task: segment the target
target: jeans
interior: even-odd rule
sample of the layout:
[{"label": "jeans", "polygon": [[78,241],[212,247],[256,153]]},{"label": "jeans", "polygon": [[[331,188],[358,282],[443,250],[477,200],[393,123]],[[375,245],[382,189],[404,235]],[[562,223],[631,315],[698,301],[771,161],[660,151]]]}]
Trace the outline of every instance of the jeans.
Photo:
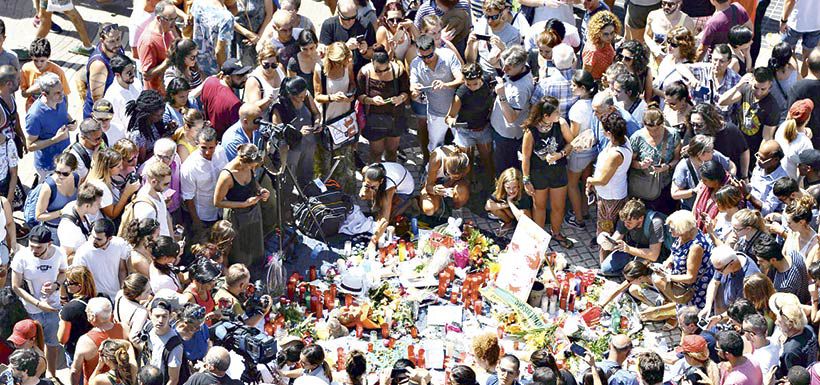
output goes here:
[{"label": "jeans", "polygon": [[504,171],[509,168],[521,169],[521,164],[518,155],[522,145],[522,139],[513,139],[504,137],[499,134],[494,129],[492,130],[493,146],[493,153],[496,175],[497,177]]},{"label": "jeans", "polygon": [[609,276],[614,276],[621,275],[626,264],[634,259],[633,256],[622,251],[613,251],[604,260],[601,264],[601,274]]}]

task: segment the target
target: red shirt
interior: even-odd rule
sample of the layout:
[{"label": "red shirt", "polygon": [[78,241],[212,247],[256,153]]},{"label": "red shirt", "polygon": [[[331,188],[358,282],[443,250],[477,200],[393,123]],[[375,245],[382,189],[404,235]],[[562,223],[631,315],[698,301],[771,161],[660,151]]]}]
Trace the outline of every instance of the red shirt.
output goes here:
[{"label": "red shirt", "polygon": [[[106,339],[124,339],[125,337],[122,326],[118,323],[114,323],[114,327],[106,331],[102,331],[96,328],[94,328],[86,334],[95,344],[98,348]],[[93,359],[87,360],[83,362],[84,385],[88,385],[90,377],[97,365],[99,360],[99,355],[96,355]],[[109,370],[107,366],[99,373],[104,373]]]},{"label": "red shirt", "polygon": [[220,139],[225,131],[232,125],[239,120],[239,109],[242,103],[230,87],[225,86],[217,76],[211,76],[206,79],[203,85],[200,97],[205,115],[217,132]]},{"label": "red shirt", "polygon": [[615,51],[611,44],[605,44],[602,48],[598,49],[588,41],[584,48],[582,54],[583,64],[590,67],[590,73],[594,79],[599,80],[603,75],[607,68],[613,63],[615,56]]},{"label": "red shirt", "polygon": [[[140,37],[137,49],[140,60],[140,72],[144,74],[148,71],[160,65],[167,57],[168,48],[172,45],[174,39],[172,34],[169,31],[164,34],[160,33],[156,19],[147,26],[144,32]],[[165,93],[165,88],[163,84],[163,74],[157,74],[154,78],[150,79],[144,78],[144,90],[150,89],[159,91],[163,96]]]}]

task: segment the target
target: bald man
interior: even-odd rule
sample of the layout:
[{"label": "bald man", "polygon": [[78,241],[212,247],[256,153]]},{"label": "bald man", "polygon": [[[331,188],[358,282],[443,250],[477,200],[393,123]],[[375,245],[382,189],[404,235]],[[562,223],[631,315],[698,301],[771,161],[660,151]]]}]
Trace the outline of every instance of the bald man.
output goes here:
[{"label": "bald man", "polygon": [[204,360],[206,371],[197,373],[191,376],[184,385],[209,385],[213,384],[228,385],[239,385],[243,382],[228,377],[226,373],[231,363],[231,358],[228,351],[224,347],[216,346],[208,350]]},{"label": "bald man", "polygon": [[753,171],[748,185],[743,185],[745,190],[744,194],[748,195],[748,201],[765,216],[771,213],[782,211],[784,205],[773,193],[774,182],[781,178],[788,177],[788,175],[781,165],[784,154],[779,144],[774,140],[765,140],[761,145],[758,151],[755,155],[756,161],[756,165]]},{"label": "bald man", "polygon": [[271,21],[267,26],[256,46],[257,53],[261,51],[265,45],[273,46],[278,52],[278,59],[281,64],[286,65],[291,57],[294,57],[299,51],[297,39],[302,29],[292,27],[296,24],[299,24],[299,15],[290,11],[279,9],[273,15]]},{"label": "bald man", "polygon": [[354,59],[354,73],[358,73],[360,68],[363,67],[372,56],[372,45],[376,43],[375,36],[375,31],[372,25],[365,25],[362,21],[358,20],[358,8],[354,0],[339,0],[338,6],[337,16],[326,19],[322,24],[320,35],[320,45],[327,46],[335,42],[344,42],[353,53]]},{"label": "bald man", "polygon": [[630,354],[633,346],[632,340],[626,335],[620,334],[610,338],[608,358],[596,364],[605,373],[610,373],[608,385],[639,385],[636,374],[626,369],[625,361]]},{"label": "bald man", "polygon": [[222,141],[222,145],[228,162],[236,157],[238,148],[241,144],[250,143],[259,144],[260,138],[258,134],[259,124],[257,120],[261,114],[260,108],[256,105],[252,103],[244,103],[239,110],[239,120],[228,129],[223,136]]}]

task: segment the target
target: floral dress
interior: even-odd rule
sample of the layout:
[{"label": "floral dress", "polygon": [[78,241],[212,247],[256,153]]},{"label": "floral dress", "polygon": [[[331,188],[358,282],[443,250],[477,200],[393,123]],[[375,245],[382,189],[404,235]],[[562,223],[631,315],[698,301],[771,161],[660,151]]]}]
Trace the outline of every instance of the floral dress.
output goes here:
[{"label": "floral dress", "polygon": [[690,248],[696,243],[700,245],[704,251],[701,263],[697,273],[697,278],[693,285],[694,293],[693,297],[687,305],[693,305],[701,309],[705,306],[705,299],[707,288],[714,274],[714,269],[710,261],[711,246],[707,239],[701,231],[698,231],[697,235],[691,240],[681,245],[679,239],[673,244],[671,252],[672,262],[672,274],[677,275],[686,274],[687,268],[687,260]]},{"label": "floral dress", "polygon": [[194,24],[193,39],[198,48],[197,62],[201,71],[206,77],[215,74],[219,71],[216,59],[216,45],[217,41],[226,41],[226,57],[233,57],[231,51],[231,43],[233,39],[234,23],[233,15],[224,7],[217,7],[210,5],[204,5],[200,2],[194,2],[190,11],[194,19]]}]

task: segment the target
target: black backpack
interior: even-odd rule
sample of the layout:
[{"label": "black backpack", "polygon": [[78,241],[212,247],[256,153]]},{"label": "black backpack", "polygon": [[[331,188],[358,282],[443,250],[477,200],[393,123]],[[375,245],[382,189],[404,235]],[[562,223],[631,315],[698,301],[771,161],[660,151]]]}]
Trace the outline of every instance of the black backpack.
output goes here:
[{"label": "black backpack", "polygon": [[[152,358],[153,346],[150,337],[150,333],[153,328],[153,324],[149,321],[144,324],[139,336],[143,343],[142,349],[138,358],[138,363],[142,366],[150,364]],[[163,379],[162,383],[167,383],[169,379],[168,367],[167,363],[171,353],[175,348],[184,342],[179,335],[175,333],[168,341],[163,348],[161,360],[163,364],[159,369],[161,370]],[[183,351],[180,369],[178,384],[184,384],[192,374],[191,366],[190,362],[186,358],[183,345]]]},{"label": "black backpack", "polygon": [[330,184],[326,185],[327,190],[323,192],[319,191],[315,184],[310,184],[305,187],[304,193],[308,198],[306,202],[300,202],[293,205],[293,210],[295,222],[298,229],[307,236],[316,239],[321,239],[338,234],[339,230],[352,208],[351,200],[336,186]]}]

